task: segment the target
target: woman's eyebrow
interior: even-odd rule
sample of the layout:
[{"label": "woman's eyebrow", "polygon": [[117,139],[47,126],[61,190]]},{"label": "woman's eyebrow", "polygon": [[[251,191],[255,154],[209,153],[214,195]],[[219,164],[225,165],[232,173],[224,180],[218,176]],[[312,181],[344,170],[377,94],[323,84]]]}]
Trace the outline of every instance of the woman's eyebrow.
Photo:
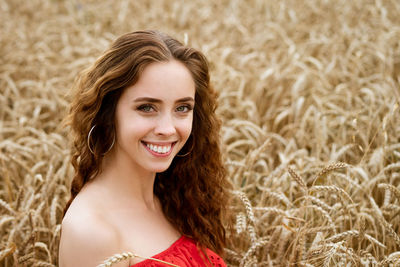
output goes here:
[{"label": "woman's eyebrow", "polygon": [[195,102],[195,101],[193,97],[186,97],[179,99],[176,101],[177,103],[186,102]]},{"label": "woman's eyebrow", "polygon": [[156,103],[160,103],[163,102],[159,99],[148,97],[140,97],[135,99],[134,98],[134,102],[145,102]]}]

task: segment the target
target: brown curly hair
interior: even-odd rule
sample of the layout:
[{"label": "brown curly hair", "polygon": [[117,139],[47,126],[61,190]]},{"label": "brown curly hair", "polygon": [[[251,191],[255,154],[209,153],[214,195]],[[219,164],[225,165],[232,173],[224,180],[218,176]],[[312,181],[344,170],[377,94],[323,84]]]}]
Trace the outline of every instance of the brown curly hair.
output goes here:
[{"label": "brown curly hair", "polygon": [[[175,157],[170,166],[165,172],[157,173],[154,186],[154,192],[161,202],[165,216],[181,233],[193,238],[202,247],[207,247],[222,255],[225,244],[225,229],[223,225],[227,207],[229,183],[227,179],[221,156],[219,140],[220,122],[215,114],[217,94],[211,86],[207,60],[201,52],[185,46],[169,36],[156,31],[139,31],[121,35],[90,68],[80,74],[75,85],[75,92],[66,122],[72,129],[74,145],[72,149],[72,162],[75,172],[71,187],[71,197],[66,206],[64,214],[73,200],[87,181],[99,174],[103,157],[112,144],[115,137],[115,108],[118,100],[125,88],[136,83],[145,67],[154,62],[177,60],[184,64],[190,72],[195,83],[195,104],[191,137],[181,151],[191,151],[186,157]],[[91,135],[91,147],[94,153],[89,150],[87,140],[88,134],[93,125],[97,125]]]}]

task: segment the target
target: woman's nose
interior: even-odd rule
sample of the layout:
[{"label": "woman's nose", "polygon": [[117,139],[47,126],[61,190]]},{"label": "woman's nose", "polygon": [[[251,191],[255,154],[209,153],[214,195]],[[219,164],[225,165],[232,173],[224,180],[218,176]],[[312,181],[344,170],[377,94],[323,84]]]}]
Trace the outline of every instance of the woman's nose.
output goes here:
[{"label": "woman's nose", "polygon": [[174,124],[174,120],[171,114],[164,114],[160,116],[156,123],[157,123],[155,127],[155,134],[160,135],[168,136],[172,135],[176,133],[176,129]]}]

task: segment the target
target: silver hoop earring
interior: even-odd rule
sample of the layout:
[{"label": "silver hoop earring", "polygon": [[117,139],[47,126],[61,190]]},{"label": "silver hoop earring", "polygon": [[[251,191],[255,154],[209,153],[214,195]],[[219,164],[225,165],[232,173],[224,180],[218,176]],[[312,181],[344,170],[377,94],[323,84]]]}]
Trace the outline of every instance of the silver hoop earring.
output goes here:
[{"label": "silver hoop earring", "polygon": [[[93,125],[90,130],[88,134],[87,141],[88,148],[93,155],[95,155],[94,151],[91,147],[90,142],[90,138],[93,131],[96,126],[97,125]],[[103,156],[109,152],[112,148],[114,146],[115,140],[115,134],[113,140],[113,141],[111,145],[107,151],[102,154]]]},{"label": "silver hoop earring", "polygon": [[179,155],[181,154],[176,154],[177,157],[184,157],[188,155],[193,151],[194,145],[193,134],[192,136],[192,145],[189,151],[184,154]]}]

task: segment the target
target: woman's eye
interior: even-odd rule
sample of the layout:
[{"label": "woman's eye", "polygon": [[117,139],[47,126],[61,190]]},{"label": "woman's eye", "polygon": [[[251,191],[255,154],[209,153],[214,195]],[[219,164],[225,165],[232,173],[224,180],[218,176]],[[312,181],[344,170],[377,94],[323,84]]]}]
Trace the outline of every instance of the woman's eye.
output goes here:
[{"label": "woman's eye", "polygon": [[177,107],[177,109],[175,109],[179,112],[181,112],[185,113],[190,111],[191,109],[192,111],[192,107],[188,105],[185,105]]},{"label": "woman's eye", "polygon": [[138,107],[138,111],[139,110],[143,112],[148,112],[146,113],[154,111],[154,108],[150,105],[142,105]]}]

